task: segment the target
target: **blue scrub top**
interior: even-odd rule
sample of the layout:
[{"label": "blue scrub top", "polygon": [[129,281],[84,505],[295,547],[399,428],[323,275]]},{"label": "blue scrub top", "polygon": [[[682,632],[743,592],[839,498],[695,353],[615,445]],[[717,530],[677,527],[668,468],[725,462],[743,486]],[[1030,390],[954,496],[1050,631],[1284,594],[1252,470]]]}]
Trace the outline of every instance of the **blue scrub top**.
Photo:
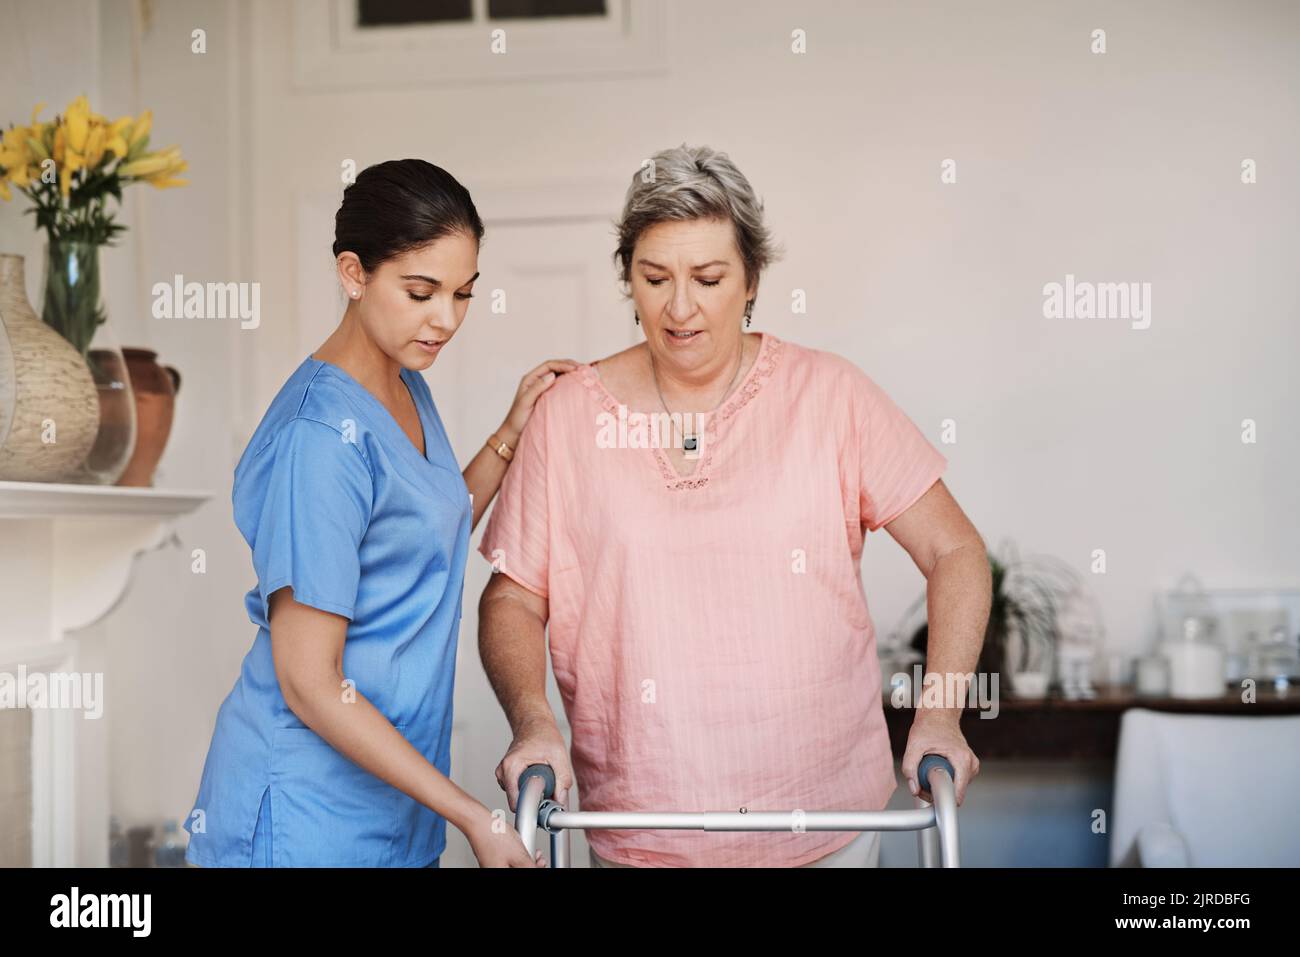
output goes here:
[{"label": "blue scrub top", "polygon": [[268,794],[272,866],[428,866],[445,850],[445,819],[353,763],[302,722],[287,706],[275,675],[266,602],[274,591],[289,584],[297,601],[349,618],[343,654],[343,674],[442,774],[449,774],[454,672],[471,517],[470,497],[427,385],[420,373],[400,370],[420,413],[426,450],[423,457],[383,404],[340,367],[308,356],[279,391],[236,466],[233,496],[235,522],[250,547],[258,584],[244,597],[248,615],[259,631],[233,688],[220,707],[193,811],[184,826],[191,836],[186,859],[201,866],[262,866],[252,852],[264,794]]}]

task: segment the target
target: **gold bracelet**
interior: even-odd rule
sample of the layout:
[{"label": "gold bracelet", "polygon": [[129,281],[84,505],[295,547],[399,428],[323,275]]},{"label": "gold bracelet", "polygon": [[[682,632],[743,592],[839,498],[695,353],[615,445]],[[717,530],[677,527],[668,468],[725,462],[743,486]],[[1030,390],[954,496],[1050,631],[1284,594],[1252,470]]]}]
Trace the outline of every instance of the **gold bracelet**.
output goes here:
[{"label": "gold bracelet", "polygon": [[498,437],[494,432],[487,441],[486,445],[494,451],[505,460],[509,461],[513,458],[514,450],[505,442]]}]

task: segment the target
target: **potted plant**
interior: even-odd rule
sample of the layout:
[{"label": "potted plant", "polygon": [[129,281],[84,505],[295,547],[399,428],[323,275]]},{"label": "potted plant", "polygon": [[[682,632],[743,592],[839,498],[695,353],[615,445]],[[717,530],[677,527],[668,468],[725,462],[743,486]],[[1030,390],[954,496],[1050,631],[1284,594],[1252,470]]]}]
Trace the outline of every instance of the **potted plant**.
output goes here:
[{"label": "potted plant", "polygon": [[[1011,542],[1002,546],[1003,556],[988,554],[992,583],[990,614],[976,672],[1010,678],[1012,693],[1019,697],[1043,697],[1054,684],[1057,647],[1061,639],[1061,617],[1065,609],[1078,607],[1083,587],[1081,576],[1063,562],[1050,556],[1034,556],[1022,559]],[[928,623],[922,622],[912,633],[910,647],[924,658],[928,635]],[[926,606],[924,593],[912,607],[905,619]]]},{"label": "potted plant", "polygon": [[108,324],[101,291],[99,251],[127,228],[116,222],[112,201],[120,203],[123,187],[140,181],[162,189],[186,184],[178,175],[188,167],[176,145],[155,152],[149,149],[152,114],[147,109],[138,117],[124,116],[112,121],[92,111],[86,97],[80,96],[50,122],[37,119],[45,104],[37,104],[28,126],[11,125],[0,140],[0,198],[10,200],[15,189],[34,203],[28,211],[47,235],[42,319],[78,350],[89,369],[99,398],[99,425],[95,439],[75,481],[109,484],[117,480],[130,458],[135,440],[135,405],[127,369]]}]

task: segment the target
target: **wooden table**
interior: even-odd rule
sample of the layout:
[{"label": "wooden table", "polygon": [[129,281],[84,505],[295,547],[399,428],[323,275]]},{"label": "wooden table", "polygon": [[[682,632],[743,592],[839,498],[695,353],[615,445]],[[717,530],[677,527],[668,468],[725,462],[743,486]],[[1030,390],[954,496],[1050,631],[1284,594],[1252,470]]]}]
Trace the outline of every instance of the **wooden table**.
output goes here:
[{"label": "wooden table", "polygon": [[[1097,698],[1085,700],[1067,700],[1055,695],[1044,699],[1015,699],[1009,696],[1001,697],[996,718],[981,718],[978,711],[968,710],[962,715],[961,728],[971,748],[980,758],[1077,760],[1082,759],[1113,759],[1117,751],[1120,723],[1124,711],[1136,707],[1175,713],[1259,716],[1300,714],[1300,689],[1280,696],[1270,688],[1257,689],[1257,701],[1243,704],[1240,691],[1227,692],[1222,698],[1194,700],[1138,696],[1129,689],[1099,688]],[[885,698],[884,709],[894,755],[903,755],[914,713],[913,708],[894,708]]]}]

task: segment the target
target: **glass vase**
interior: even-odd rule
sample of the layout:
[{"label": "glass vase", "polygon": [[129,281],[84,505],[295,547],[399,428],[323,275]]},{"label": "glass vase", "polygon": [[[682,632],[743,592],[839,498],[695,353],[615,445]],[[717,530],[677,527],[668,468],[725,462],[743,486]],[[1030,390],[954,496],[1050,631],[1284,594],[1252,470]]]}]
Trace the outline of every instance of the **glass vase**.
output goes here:
[{"label": "glass vase", "polygon": [[99,424],[93,445],[79,470],[67,480],[74,483],[111,485],[117,481],[130,460],[136,439],[136,408],[127,368],[102,301],[99,244],[75,240],[50,240],[47,244],[42,319],[76,348],[86,362],[95,384],[99,405]]}]

